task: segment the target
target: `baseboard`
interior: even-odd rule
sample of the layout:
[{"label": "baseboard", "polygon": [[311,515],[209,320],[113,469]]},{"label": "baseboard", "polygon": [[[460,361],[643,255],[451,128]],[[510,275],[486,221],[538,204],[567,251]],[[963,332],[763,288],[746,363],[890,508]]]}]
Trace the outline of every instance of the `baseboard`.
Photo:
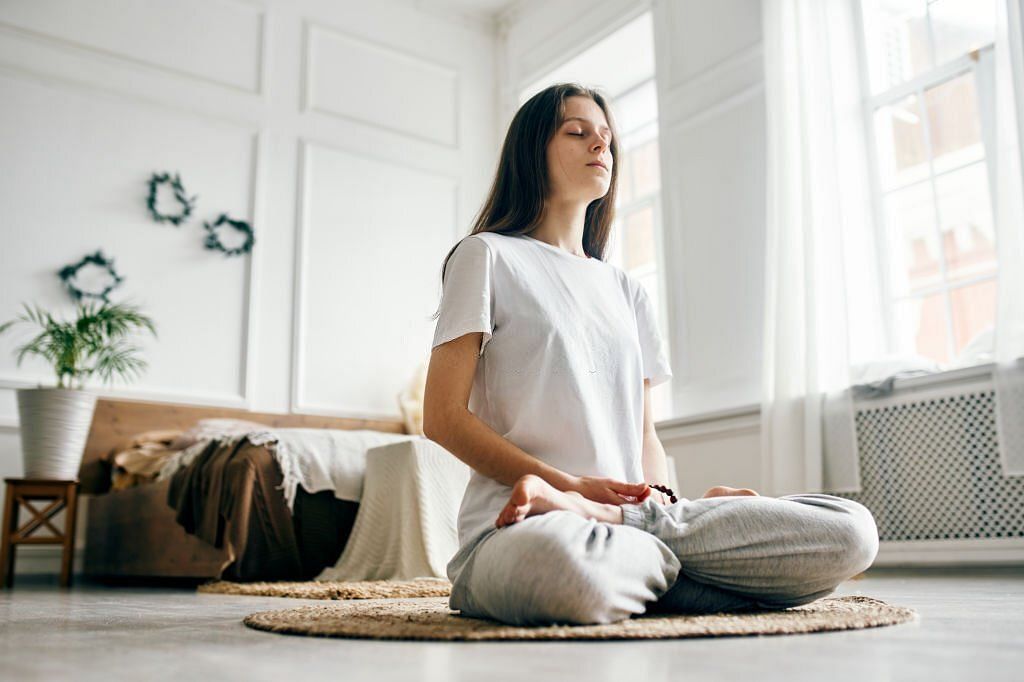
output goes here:
[{"label": "baseboard", "polygon": [[1010,538],[1006,539],[978,539],[881,542],[874,566],[982,566],[986,565],[995,566],[1015,565],[1024,566],[1024,538]]}]

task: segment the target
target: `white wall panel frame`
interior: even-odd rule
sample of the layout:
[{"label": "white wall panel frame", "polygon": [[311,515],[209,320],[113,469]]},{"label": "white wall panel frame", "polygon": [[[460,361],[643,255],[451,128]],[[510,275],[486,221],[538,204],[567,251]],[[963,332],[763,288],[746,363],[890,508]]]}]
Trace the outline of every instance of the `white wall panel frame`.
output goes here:
[{"label": "white wall panel frame", "polygon": [[[7,30],[17,32],[34,39],[44,41],[59,49],[71,51],[102,60],[114,60],[146,69],[159,71],[183,78],[203,82],[252,94],[260,95],[266,90],[264,85],[266,46],[266,13],[262,6],[241,0],[205,0],[211,4],[237,7],[255,15],[257,20],[256,54],[252,55],[254,70],[251,83],[247,85],[202,73],[174,67],[169,64],[132,55],[128,51],[114,47],[91,44],[80,38],[76,39],[26,25],[24,13],[21,25],[10,18],[12,10],[28,9],[37,11],[42,3],[23,3],[21,7],[8,5],[0,16],[0,26]],[[232,27],[224,26],[224,34],[229,34]],[[92,5],[90,9],[95,10],[98,5]],[[197,3],[200,8],[204,3]]]},{"label": "white wall panel frame", "polygon": [[[459,148],[460,128],[459,107],[460,99],[460,80],[458,70],[452,66],[375,41],[343,31],[320,22],[303,20],[303,32],[301,92],[301,110],[307,112],[314,112],[344,119],[453,149]],[[451,111],[451,119],[445,124],[449,126],[445,135],[433,136],[405,128],[397,124],[386,124],[367,116],[328,107],[317,103],[316,90],[314,84],[320,62],[317,58],[314,46],[317,32],[347,43],[352,47],[381,55],[383,59],[405,64],[408,68],[422,71],[432,71],[442,80],[450,80],[447,105]],[[440,86],[442,82],[436,82],[434,86]]]},{"label": "white wall panel frame", "polygon": [[[101,396],[110,395],[128,399],[161,400],[172,402],[194,402],[211,405],[250,408],[252,401],[251,390],[252,359],[256,346],[253,336],[258,301],[256,296],[258,267],[252,253],[246,256],[247,271],[243,305],[244,319],[243,332],[239,345],[240,371],[237,391],[228,393],[183,390],[165,386],[136,387],[126,386],[111,390],[93,382],[88,388]],[[111,98],[147,108],[157,107],[163,112],[172,111],[175,115],[216,124],[236,127],[250,135],[253,150],[248,195],[248,208],[254,224],[258,229],[259,183],[262,173],[262,137],[258,128],[246,123],[206,114],[191,108],[179,107],[170,108],[164,103],[128,92],[97,91],[88,86],[58,77],[53,77],[0,64],[0,72],[26,81],[69,90],[80,96]],[[14,390],[52,381],[50,377],[39,377],[29,380],[13,375],[0,373],[0,389]],[[17,414],[6,418],[8,423],[17,424]]]},{"label": "white wall panel frame", "polygon": [[462,183],[459,177],[430,168],[409,164],[402,164],[379,155],[372,155],[334,143],[303,138],[299,140],[296,203],[295,258],[293,289],[293,303],[290,411],[298,413],[371,419],[392,418],[400,416],[397,410],[393,412],[377,412],[337,405],[329,406],[310,401],[305,394],[305,376],[307,365],[305,350],[308,319],[306,302],[308,287],[306,275],[308,268],[309,233],[310,165],[311,150],[315,147],[406,170],[428,174],[452,183],[452,212],[456,216],[451,236],[453,242],[462,236],[460,212],[459,208]]}]

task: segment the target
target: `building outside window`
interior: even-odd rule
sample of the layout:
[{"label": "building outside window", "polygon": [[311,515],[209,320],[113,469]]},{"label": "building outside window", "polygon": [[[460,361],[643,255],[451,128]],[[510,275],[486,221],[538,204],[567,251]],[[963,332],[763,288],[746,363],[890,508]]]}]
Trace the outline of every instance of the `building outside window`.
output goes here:
[{"label": "building outside window", "polygon": [[977,75],[978,50],[991,49],[994,29],[994,0],[860,0],[863,25],[862,56],[867,103],[866,122],[874,142],[874,186],[877,199],[881,273],[887,304],[888,344],[894,352],[922,355],[945,369],[989,361],[995,316],[997,263],[995,250],[991,186],[985,151],[986,132]]}]

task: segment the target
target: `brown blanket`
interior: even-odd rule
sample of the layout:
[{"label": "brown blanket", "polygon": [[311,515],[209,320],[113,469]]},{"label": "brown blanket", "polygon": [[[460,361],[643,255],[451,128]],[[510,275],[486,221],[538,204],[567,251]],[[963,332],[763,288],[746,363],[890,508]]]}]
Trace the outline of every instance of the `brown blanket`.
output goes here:
[{"label": "brown blanket", "polygon": [[227,545],[230,557],[219,578],[240,581],[273,580],[308,580],[337,561],[351,531],[359,504],[335,499],[331,490],[311,495],[300,487],[296,496],[294,514],[288,509],[280,488],[283,479],[278,465],[267,446],[255,446],[244,438],[234,445],[213,441],[188,465],[173,474],[168,491],[168,503],[176,512],[176,520],[188,532],[219,548]]}]

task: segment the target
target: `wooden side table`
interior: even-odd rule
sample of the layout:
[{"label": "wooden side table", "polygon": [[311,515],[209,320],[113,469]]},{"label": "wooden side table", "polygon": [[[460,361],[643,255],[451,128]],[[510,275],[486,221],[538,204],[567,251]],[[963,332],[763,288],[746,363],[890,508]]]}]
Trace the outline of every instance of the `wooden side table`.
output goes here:
[{"label": "wooden side table", "polygon": [[[70,586],[75,533],[75,522],[77,503],[78,480],[56,480],[5,478],[6,488],[2,538],[0,549],[0,586],[8,588],[13,587],[15,550],[18,544],[63,544],[60,584],[63,588]],[[50,521],[62,509],[66,509],[63,533],[57,529]],[[26,508],[33,517],[19,528],[18,519],[22,508]],[[36,536],[32,534],[45,525],[53,535]],[[33,501],[50,502],[42,511],[32,505]]]}]

